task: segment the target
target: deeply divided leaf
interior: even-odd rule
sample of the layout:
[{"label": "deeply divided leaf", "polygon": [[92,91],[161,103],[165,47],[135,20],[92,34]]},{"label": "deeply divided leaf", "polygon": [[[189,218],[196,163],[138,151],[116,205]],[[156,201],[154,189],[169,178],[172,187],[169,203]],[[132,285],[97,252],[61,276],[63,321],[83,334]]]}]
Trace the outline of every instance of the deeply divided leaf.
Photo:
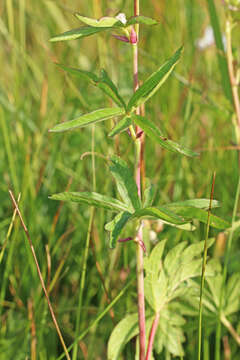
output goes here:
[{"label": "deeply divided leaf", "polygon": [[98,193],[92,192],[62,192],[64,193],[55,194],[49,197],[53,200],[67,201],[87,204],[89,205],[107,209],[115,212],[124,211],[128,211],[128,208],[125,204],[118,200]]},{"label": "deeply divided leaf", "polygon": [[131,211],[132,212],[134,212],[134,209],[139,209],[141,205],[140,198],[139,200],[137,186],[132,173],[128,167],[125,161],[124,161],[120,158],[116,156],[112,156],[111,161],[112,165],[110,166],[110,170],[116,181],[119,193],[123,200]]},{"label": "deeply divided leaf", "polygon": [[81,128],[94,123],[109,119],[116,116],[119,116],[125,113],[123,108],[102,108],[104,109],[99,109],[87,114],[79,116],[79,117],[70,121],[64,122],[57,125],[52,129],[51,128],[50,132],[61,132],[71,130],[78,128]]},{"label": "deeply divided leaf", "polygon": [[196,156],[199,154],[195,152],[194,152],[175,142],[164,137],[162,133],[158,127],[155,124],[145,117],[138,115],[131,115],[131,117],[135,124],[139,126],[146,134],[148,136],[154,141],[156,142],[164,148],[165,148],[173,152],[179,153],[188,156]]},{"label": "deeply divided leaf", "polygon": [[182,50],[181,46],[175,53],[172,57],[155,72],[143,83],[133,95],[130,100],[127,107],[127,111],[130,112],[134,111],[137,107],[146,102],[149,98],[153,96],[157,90],[161,87],[173,70],[180,58]]}]

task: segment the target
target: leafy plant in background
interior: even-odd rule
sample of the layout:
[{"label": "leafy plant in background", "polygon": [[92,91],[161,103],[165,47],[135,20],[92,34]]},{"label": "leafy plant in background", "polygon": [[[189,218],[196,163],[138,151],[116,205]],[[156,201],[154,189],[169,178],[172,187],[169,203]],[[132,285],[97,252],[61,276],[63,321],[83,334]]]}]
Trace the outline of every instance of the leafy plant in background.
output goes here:
[{"label": "leafy plant in background", "polygon": [[[126,161],[119,156],[113,155],[108,158],[108,168],[114,179],[121,200],[106,195],[93,192],[65,192],[53,195],[50,199],[81,203],[109,210],[116,214],[110,223],[105,224],[105,228],[109,233],[109,248],[114,248],[118,241],[125,242],[132,240],[136,243],[136,249],[138,304],[138,313],[129,315],[122,319],[114,329],[110,338],[108,346],[108,359],[117,359],[127,342],[138,334],[138,345],[136,355],[141,360],[153,359],[153,348],[156,353],[160,353],[164,347],[173,355],[184,356],[183,344],[184,334],[182,328],[185,322],[184,318],[176,313],[176,301],[187,296],[190,291],[196,290],[197,284],[190,279],[201,275],[201,255],[204,249],[204,242],[187,246],[186,242],[180,243],[163,256],[166,240],[159,242],[153,249],[150,255],[144,258],[145,246],[142,233],[145,218],[159,219],[168,225],[189,231],[195,230],[192,224],[193,218],[219,229],[227,228],[228,224],[223,220],[211,214],[209,210],[209,199],[195,199],[174,203],[170,203],[160,206],[153,206],[154,194],[153,186],[144,187],[145,179],[141,170],[144,165],[144,156],[143,152],[144,134],[153,142],[168,150],[184,156],[197,156],[197,153],[169,139],[155,123],[142,113],[144,105],[165,82],[181,58],[183,48],[181,47],[162,65],[140,85],[138,79],[138,55],[139,25],[157,25],[157,21],[144,16],[140,16],[139,1],[134,0],[134,16],[127,19],[123,13],[115,17],[104,17],[98,20],[76,14],[76,17],[85,25],[79,28],[71,30],[51,38],[52,42],[77,39],[107,31],[111,31],[116,39],[128,43],[133,50],[133,72],[134,92],[127,102],[120,96],[121,92],[112,81],[105,69],[100,70],[100,75],[59,64],[59,66],[71,74],[80,78],[84,77],[108,96],[116,106],[107,108],[102,108],[80,116],[72,120],[56,125],[50,132],[60,132],[77,129],[113,118],[119,120],[108,135],[111,139],[125,131],[129,132],[129,140],[133,142],[135,147],[134,174],[130,169]],[[130,237],[121,239],[120,235],[124,228],[129,221],[133,223],[136,230]],[[205,239],[205,249],[214,242]],[[73,359],[77,358],[77,347],[74,345]],[[218,201],[212,201],[212,208],[218,206]],[[148,305],[145,313],[145,297]],[[211,269],[206,272],[213,275]],[[79,329],[76,325],[76,335]],[[197,300],[194,305],[198,304]]]}]

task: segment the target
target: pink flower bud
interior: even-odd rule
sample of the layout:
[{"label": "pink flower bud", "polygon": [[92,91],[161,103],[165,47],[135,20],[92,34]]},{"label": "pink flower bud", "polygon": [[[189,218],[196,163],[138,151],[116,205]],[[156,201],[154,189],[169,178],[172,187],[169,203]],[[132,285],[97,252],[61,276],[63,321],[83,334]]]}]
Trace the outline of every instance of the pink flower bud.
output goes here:
[{"label": "pink flower bud", "polygon": [[115,35],[113,34],[114,37],[119,40],[124,42],[128,42],[129,44],[129,39],[125,36],[121,36]]},{"label": "pink flower bud", "polygon": [[132,44],[136,44],[137,42],[137,35],[133,27],[131,27],[130,39],[130,43]]}]

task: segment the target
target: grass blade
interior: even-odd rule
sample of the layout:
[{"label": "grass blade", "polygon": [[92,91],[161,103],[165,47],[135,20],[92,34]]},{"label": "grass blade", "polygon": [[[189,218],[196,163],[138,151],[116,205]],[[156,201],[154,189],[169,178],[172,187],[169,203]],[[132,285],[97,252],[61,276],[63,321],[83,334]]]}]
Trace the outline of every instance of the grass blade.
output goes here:
[{"label": "grass blade", "polygon": [[220,27],[219,20],[215,5],[214,0],[207,0],[208,8],[211,24],[213,29],[216,46],[218,51],[217,50],[217,55],[222,82],[222,87],[225,95],[227,99],[231,102],[232,102],[232,94],[230,82],[228,74],[228,70],[227,61],[225,56],[225,52],[223,43],[221,30]]}]

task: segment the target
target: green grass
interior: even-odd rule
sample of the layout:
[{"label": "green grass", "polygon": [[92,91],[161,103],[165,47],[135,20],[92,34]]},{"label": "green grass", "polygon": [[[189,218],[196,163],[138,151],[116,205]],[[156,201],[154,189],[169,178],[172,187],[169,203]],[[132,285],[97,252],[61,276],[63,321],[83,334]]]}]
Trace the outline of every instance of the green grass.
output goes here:
[{"label": "green grass", "polygon": [[[28,244],[18,218],[9,236],[8,231],[14,211],[7,189],[12,189],[16,198],[21,194],[19,206],[31,236],[44,278],[66,345],[70,346],[76,339],[76,320],[78,315],[80,320],[77,326],[80,337],[78,359],[105,359],[107,342],[113,328],[125,315],[136,311],[135,268],[135,244],[122,244],[112,251],[108,246],[108,235],[104,228],[105,223],[111,220],[111,214],[103,209],[95,211],[88,253],[88,229],[91,210],[85,206],[69,203],[61,203],[50,200],[48,196],[68,189],[72,191],[93,191],[93,179],[96,175],[95,191],[114,196],[116,191],[104,157],[119,152],[131,166],[134,159],[134,150],[127,133],[120,136],[119,142],[106,137],[113,125],[111,120],[96,124],[94,137],[95,163],[94,168],[90,154],[81,160],[81,154],[92,151],[92,127],[59,134],[47,132],[55,125],[87,112],[112,105],[101,92],[86,81],[71,77],[53,63],[57,62],[97,73],[102,62],[114,81],[121,89],[121,94],[126,101],[133,93],[129,82],[132,72],[131,51],[127,44],[116,41],[108,34],[100,35],[105,47],[99,46],[96,35],[86,39],[60,43],[49,43],[49,39],[55,35],[80,25],[73,15],[75,11],[92,17],[95,1],[47,1],[3,0],[0,4],[0,179],[0,251],[4,250],[0,264],[0,359],[56,359],[62,355],[62,349],[47,306]],[[195,40],[203,35],[205,27],[209,24],[207,1],[152,0],[141,2],[141,14],[161,20],[158,26],[140,28],[140,80],[144,80],[184,43],[184,54],[174,73],[153,98],[146,105],[147,114],[171,139],[201,153],[199,158],[185,158],[164,150],[146,138],[146,175],[156,186],[155,205],[192,198],[209,198],[212,174],[216,170],[215,197],[223,205],[213,212],[231,222],[238,177],[237,154],[231,148],[234,140],[231,107],[224,95],[216,48],[212,46],[203,51],[197,49]],[[165,226],[157,235],[159,240],[168,237],[167,250],[184,240],[191,244],[204,239],[205,227],[198,224],[197,231],[190,233]],[[184,351],[184,359],[197,359],[197,317],[186,315]],[[204,360],[214,358],[215,335],[216,327],[212,317],[205,317],[203,312],[203,332]],[[121,10],[130,16],[132,12],[132,1],[99,1],[103,14],[115,15]],[[233,235],[232,247],[228,257],[228,276],[240,271],[240,266],[235,257],[240,254],[238,238],[239,227]],[[221,338],[227,336],[233,360],[240,358],[240,347],[222,324]],[[207,253],[213,258],[220,245],[218,231],[211,229],[209,237],[216,236],[215,244]],[[227,318],[235,329],[240,329],[239,309]],[[134,340],[126,348],[121,359],[134,359]],[[224,25],[223,9],[216,3],[222,30]],[[120,299],[113,305],[112,313],[105,310],[119,294]],[[82,268],[86,260],[87,266],[85,281],[81,281]],[[164,351],[156,359],[170,359],[171,355]],[[121,290],[132,280],[129,288],[122,295]],[[123,235],[130,236],[132,229],[130,225]],[[220,250],[219,260],[223,263],[224,250]],[[235,33],[234,46],[238,46],[239,37]],[[149,250],[153,245],[146,244]]]}]

